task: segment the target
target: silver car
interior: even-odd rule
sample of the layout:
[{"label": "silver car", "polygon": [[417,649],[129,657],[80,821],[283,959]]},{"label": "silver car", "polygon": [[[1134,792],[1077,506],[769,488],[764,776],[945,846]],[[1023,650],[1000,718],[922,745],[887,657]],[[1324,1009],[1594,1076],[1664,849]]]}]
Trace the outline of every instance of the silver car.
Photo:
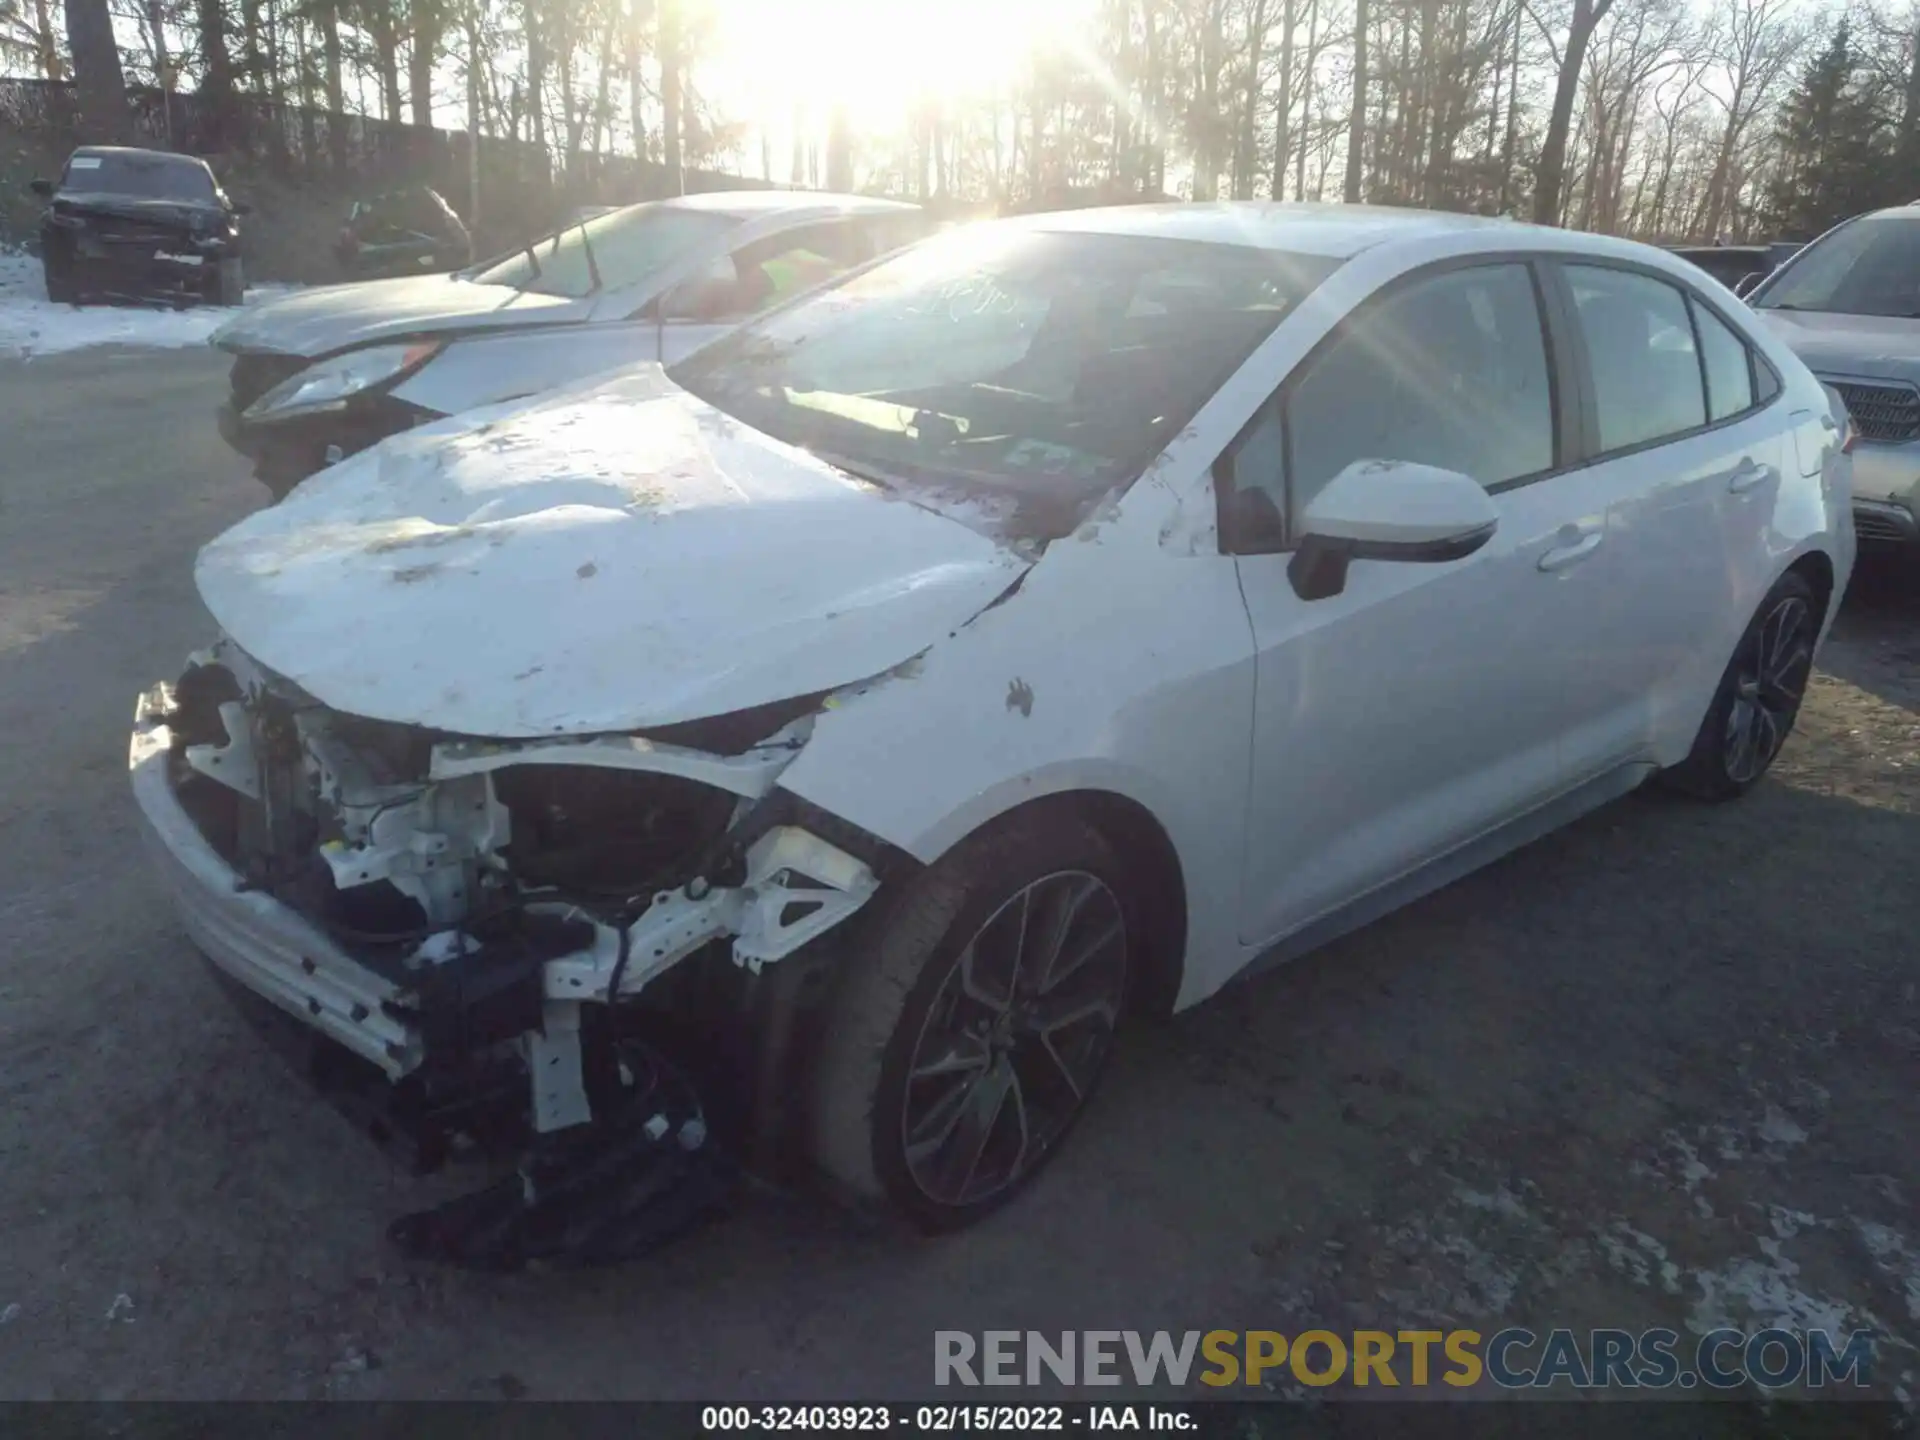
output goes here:
[{"label": "silver car", "polygon": [[1920,555],[1920,203],[1870,213],[1845,222],[1813,242],[1751,292],[1749,302],[1769,326],[1844,401],[1855,427],[1853,508],[1856,532],[1861,542]]},{"label": "silver car", "polygon": [[314,471],[389,436],[476,407],[518,399],[633,362],[678,360],[746,319],[810,285],[919,238],[929,226],[917,206],[863,197],[774,191],[712,193],[626,207],[570,224],[505,256],[454,273],[315,288],[251,308],[212,336],[211,344],[234,355],[230,395],[218,414],[221,435],[255,462],[255,474],[279,498]]}]

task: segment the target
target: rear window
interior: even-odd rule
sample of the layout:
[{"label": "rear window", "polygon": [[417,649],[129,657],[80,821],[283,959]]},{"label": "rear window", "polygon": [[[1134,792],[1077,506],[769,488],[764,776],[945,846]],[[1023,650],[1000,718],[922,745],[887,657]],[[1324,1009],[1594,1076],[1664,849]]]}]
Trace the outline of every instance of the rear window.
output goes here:
[{"label": "rear window", "polygon": [[579,299],[598,290],[616,291],[636,283],[706,246],[712,245],[742,222],[730,215],[665,204],[650,204],[623,208],[566,227],[471,273],[477,283],[504,285],[518,290]]},{"label": "rear window", "polygon": [[70,158],[61,184],[65,190],[130,196],[139,198],[213,202],[217,197],[212,178],[204,165],[189,158],[155,154],[90,153],[80,152]]}]

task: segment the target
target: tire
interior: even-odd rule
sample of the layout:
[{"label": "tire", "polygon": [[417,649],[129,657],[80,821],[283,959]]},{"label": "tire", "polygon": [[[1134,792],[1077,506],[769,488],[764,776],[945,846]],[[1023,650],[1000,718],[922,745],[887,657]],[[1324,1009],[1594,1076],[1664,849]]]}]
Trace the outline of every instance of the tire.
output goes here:
[{"label": "tire", "polygon": [[243,262],[239,257],[220,260],[217,269],[212,298],[216,304],[229,307],[237,306],[243,303],[246,285]]},{"label": "tire", "polygon": [[68,265],[58,264],[49,256],[43,259],[43,279],[48,299],[51,303],[77,305],[79,301],[79,291]]},{"label": "tire", "polygon": [[[1126,899],[1129,889],[1121,859],[1098,831],[1075,817],[1053,810],[1029,814],[970,838],[854,921],[813,1068],[811,1146],[814,1165],[858,1203],[881,1202],[929,1234],[960,1229],[985,1217],[1020,1191],[1053,1158],[1098,1086],[1137,966],[1141,925]],[[1021,974],[1024,994],[1006,1005],[1008,970]],[[909,1079],[943,1053],[952,1067]],[[932,1143],[908,1150],[909,1125]],[[1053,966],[1061,955],[1084,957],[1066,971]],[[1033,943],[1022,956],[1011,941],[1017,932]],[[1029,929],[1015,929],[1024,902]]]},{"label": "tire", "polygon": [[1750,790],[1767,772],[1793,728],[1811,674],[1813,649],[1821,618],[1821,605],[1809,582],[1792,571],[1781,578],[1768,593],[1741,638],[1719,684],[1687,758],[1661,775],[1663,785],[1699,799],[1715,801],[1734,799]]},{"label": "tire", "polygon": [[272,456],[256,463],[255,476],[268,490],[274,504],[281,502],[301,483],[317,471],[317,467],[311,467],[294,458],[286,456]]}]

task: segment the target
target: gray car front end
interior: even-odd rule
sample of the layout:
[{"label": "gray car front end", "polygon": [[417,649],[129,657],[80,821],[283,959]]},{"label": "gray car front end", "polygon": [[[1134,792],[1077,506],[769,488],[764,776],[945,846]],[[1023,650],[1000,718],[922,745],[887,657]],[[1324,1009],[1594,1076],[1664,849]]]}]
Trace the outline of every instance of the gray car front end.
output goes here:
[{"label": "gray car front end", "polygon": [[730,329],[737,318],[675,323],[663,300],[756,248],[844,228],[878,253],[902,242],[882,240],[888,226],[919,216],[917,208],[894,202],[832,195],[746,192],[702,195],[615,209],[574,220],[552,234],[461,272],[315,288],[255,307],[214,334],[210,343],[233,356],[230,393],[216,415],[222,438],[254,462],[255,474],[279,499],[314,472],[394,435],[465,411],[541,395],[623,365],[676,359]]},{"label": "gray car front end", "polygon": [[1748,302],[1824,384],[1843,401],[1853,425],[1853,503],[1856,534],[1863,545],[1920,554],[1920,205],[1857,216],[1804,248],[1753,292]]}]

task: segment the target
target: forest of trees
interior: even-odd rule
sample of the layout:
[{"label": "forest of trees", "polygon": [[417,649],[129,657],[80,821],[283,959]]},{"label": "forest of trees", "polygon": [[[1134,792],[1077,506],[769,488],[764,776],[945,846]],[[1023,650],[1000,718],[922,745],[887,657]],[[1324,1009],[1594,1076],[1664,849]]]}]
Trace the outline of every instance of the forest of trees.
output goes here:
[{"label": "forest of trees", "polygon": [[705,93],[721,0],[0,0],[0,70],[77,84],[89,132],[104,138],[124,131],[130,81],[220,101],[241,96],[415,123],[457,112],[469,128],[546,147],[558,168],[587,151],[638,154],[669,166],[726,164],[782,182],[864,188],[958,203],[1018,204],[1068,193],[1363,201],[1507,215],[1657,239],[1806,237],[1862,208],[1920,198],[1920,7],[1820,13],[1786,0],[1098,0],[1083,34],[1034,54],[1016,81],[991,94],[921,105],[892,133],[856,133],[826,95],[783,155]]}]

